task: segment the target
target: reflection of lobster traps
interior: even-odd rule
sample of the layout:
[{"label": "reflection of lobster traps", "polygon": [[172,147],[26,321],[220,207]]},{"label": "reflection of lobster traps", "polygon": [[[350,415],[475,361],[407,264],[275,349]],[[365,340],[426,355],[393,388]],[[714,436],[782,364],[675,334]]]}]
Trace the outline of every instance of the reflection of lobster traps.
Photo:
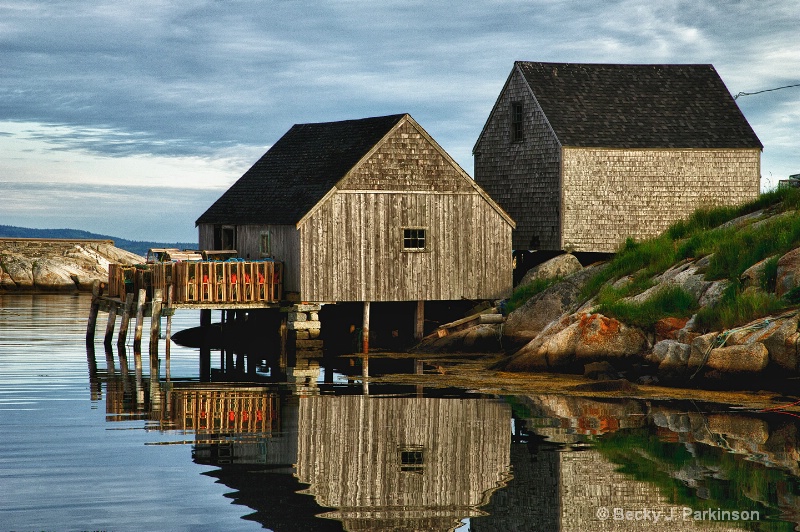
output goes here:
[{"label": "reflection of lobster traps", "polygon": [[[172,281],[175,286],[175,303],[245,303],[278,301],[282,296],[282,264],[274,261],[253,262],[233,261],[229,262],[188,262],[172,264]],[[161,265],[155,265],[156,269]]]},{"label": "reflection of lobster traps", "polygon": [[173,405],[173,420],[182,430],[195,430],[203,432],[231,432],[244,433],[253,432],[269,434],[277,430],[279,425],[278,395],[261,390],[232,389],[231,390],[174,390],[172,395]]}]

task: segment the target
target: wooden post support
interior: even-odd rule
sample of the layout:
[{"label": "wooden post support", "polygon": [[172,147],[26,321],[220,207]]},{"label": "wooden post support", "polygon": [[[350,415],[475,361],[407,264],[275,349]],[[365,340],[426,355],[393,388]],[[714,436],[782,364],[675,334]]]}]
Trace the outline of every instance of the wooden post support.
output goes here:
[{"label": "wooden post support", "polygon": [[417,303],[415,317],[415,324],[414,337],[415,341],[420,342],[424,335],[424,300],[418,300]]},{"label": "wooden post support", "polygon": [[92,297],[89,317],[87,325],[86,340],[87,344],[94,342],[96,323],[99,310],[100,298],[102,294],[102,283],[95,279],[92,289]]},{"label": "wooden post support", "polygon": [[107,348],[111,346],[116,322],[117,308],[116,304],[112,302],[110,305],[108,312],[108,320],[104,340],[104,344]]},{"label": "wooden post support", "polygon": [[133,303],[133,293],[128,293],[125,300],[118,338],[118,347],[126,345],[127,336]]},{"label": "wooden post support", "polygon": [[172,309],[173,291],[173,285],[169,285],[167,288],[167,318],[166,327],[165,350],[165,377],[167,382],[170,382],[170,347],[171,339],[172,317],[174,309]]},{"label": "wooden post support", "polygon": [[369,395],[369,355],[365,352],[362,358],[362,386],[364,395]]},{"label": "wooden post support", "polygon": [[285,372],[288,365],[288,353],[287,349],[288,335],[287,325],[288,317],[285,313],[281,319],[279,328],[280,342],[280,350],[279,367]]},{"label": "wooden post support", "polygon": [[365,355],[368,354],[369,348],[369,331],[370,305],[370,301],[365,301],[364,304],[363,316],[362,335],[362,351]]},{"label": "wooden post support", "polygon": [[144,311],[144,307],[146,299],[146,289],[140,289],[138,294],[137,309],[136,322],[134,340],[134,351],[141,351],[141,345]]},{"label": "wooden post support", "polygon": [[153,344],[157,345],[160,331],[160,322],[162,306],[162,293],[161,289],[155,289],[153,294],[151,312],[151,322],[150,339],[151,347]]}]

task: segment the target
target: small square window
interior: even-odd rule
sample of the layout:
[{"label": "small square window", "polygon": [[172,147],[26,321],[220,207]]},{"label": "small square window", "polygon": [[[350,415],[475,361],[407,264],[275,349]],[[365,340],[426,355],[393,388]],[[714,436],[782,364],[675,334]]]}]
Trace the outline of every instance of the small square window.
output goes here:
[{"label": "small square window", "polygon": [[403,228],[403,251],[424,251],[426,248],[426,229],[422,228]]},{"label": "small square window", "polygon": [[423,465],[424,461],[423,458],[423,454],[422,450],[408,450],[404,451],[401,451],[401,464],[405,466],[406,465]]},{"label": "small square window", "polygon": [[424,462],[424,451],[422,446],[416,445],[400,448],[400,471],[415,473],[421,474],[423,472]]}]

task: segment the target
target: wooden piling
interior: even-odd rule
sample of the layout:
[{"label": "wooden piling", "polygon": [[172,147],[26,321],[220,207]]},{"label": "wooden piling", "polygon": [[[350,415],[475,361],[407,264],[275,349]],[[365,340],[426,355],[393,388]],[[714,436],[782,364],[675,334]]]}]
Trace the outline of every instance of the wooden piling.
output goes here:
[{"label": "wooden piling", "polygon": [[417,342],[421,341],[424,335],[424,300],[418,300],[417,303],[415,315],[415,323],[414,338]]},{"label": "wooden piling", "polygon": [[369,331],[370,323],[369,325],[370,313],[370,302],[365,300],[364,305],[363,315],[362,338],[362,351],[365,355],[368,354],[369,348]]},{"label": "wooden piling", "polygon": [[146,289],[140,289],[138,294],[136,322],[134,340],[134,351],[141,351],[141,344],[144,313],[144,307],[146,299]]},{"label": "wooden piling", "polygon": [[364,395],[369,395],[369,357],[365,349],[365,352],[362,358],[362,389]]},{"label": "wooden piling", "polygon": [[160,322],[162,306],[162,291],[159,289],[154,290],[151,306],[151,320],[150,341],[151,345],[157,345],[160,331]]},{"label": "wooden piling", "polygon": [[171,340],[172,318],[174,309],[172,309],[173,291],[173,286],[169,285],[167,289],[166,336],[165,341],[165,377],[167,382],[170,382],[170,346]]},{"label": "wooden piling", "polygon": [[280,342],[280,354],[279,365],[284,371],[288,364],[288,330],[287,326],[288,318],[286,314],[283,314],[279,328]]},{"label": "wooden piling", "polygon": [[133,293],[128,293],[125,300],[118,338],[118,347],[124,346],[126,344],[127,336],[133,303]]},{"label": "wooden piling", "polygon": [[112,344],[113,336],[116,322],[117,308],[116,304],[112,302],[108,311],[108,318],[104,340],[104,344],[108,349]]},{"label": "wooden piling", "polygon": [[95,342],[94,341],[97,317],[99,310],[100,302],[100,298],[102,294],[102,282],[95,280],[92,287],[92,297],[89,317],[87,325],[86,340],[87,344]]}]

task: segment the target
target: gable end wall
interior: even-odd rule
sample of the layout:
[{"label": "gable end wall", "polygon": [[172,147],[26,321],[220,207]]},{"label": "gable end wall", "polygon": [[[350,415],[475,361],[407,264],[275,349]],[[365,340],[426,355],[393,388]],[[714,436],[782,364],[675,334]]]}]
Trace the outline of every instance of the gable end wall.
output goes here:
[{"label": "gable end wall", "polygon": [[[515,69],[499,98],[475,148],[474,169],[476,182],[507,212],[518,226],[513,234],[513,250],[542,249],[561,250],[559,217],[560,205],[559,183],[560,161],[560,146],[542,111],[519,72]],[[524,113],[524,141],[511,142],[511,102],[522,102]]]},{"label": "gable end wall", "polygon": [[[391,301],[489,299],[508,296],[512,283],[511,260],[511,226],[454,166],[411,124],[403,124],[385,140],[369,158],[338,184],[335,192],[299,224],[300,239],[301,299],[309,301]],[[404,227],[427,228],[427,249],[423,252],[403,251],[402,231]]]}]

